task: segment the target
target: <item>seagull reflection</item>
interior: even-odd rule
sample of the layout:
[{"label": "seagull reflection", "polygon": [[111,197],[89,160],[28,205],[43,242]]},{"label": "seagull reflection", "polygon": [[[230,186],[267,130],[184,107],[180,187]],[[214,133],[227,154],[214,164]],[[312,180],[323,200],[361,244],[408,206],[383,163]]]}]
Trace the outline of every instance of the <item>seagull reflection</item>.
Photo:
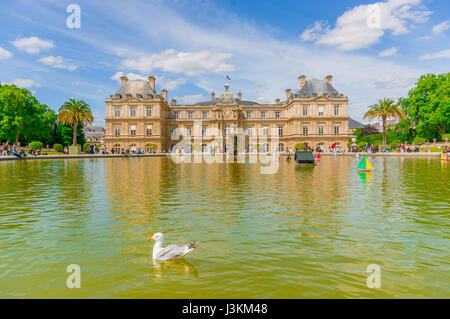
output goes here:
[{"label": "seagull reflection", "polygon": [[193,265],[188,261],[182,258],[178,259],[170,260],[153,260],[153,273],[156,279],[162,280],[166,276],[170,276],[172,273],[189,275],[190,276],[198,277],[197,271]]}]

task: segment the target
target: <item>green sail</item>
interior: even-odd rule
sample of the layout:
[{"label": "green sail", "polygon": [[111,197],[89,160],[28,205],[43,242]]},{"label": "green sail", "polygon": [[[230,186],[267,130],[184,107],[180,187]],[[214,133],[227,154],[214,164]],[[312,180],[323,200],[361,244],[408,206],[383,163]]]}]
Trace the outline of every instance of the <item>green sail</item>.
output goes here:
[{"label": "green sail", "polygon": [[364,155],[361,160],[357,168],[357,169],[361,170],[365,170],[366,168],[366,155]]}]

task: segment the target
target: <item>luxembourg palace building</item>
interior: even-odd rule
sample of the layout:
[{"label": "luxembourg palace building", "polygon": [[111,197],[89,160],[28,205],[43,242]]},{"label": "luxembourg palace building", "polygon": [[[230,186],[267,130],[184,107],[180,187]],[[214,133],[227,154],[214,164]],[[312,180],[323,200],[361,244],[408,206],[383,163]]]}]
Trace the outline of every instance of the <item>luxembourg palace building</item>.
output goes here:
[{"label": "luxembourg palace building", "polygon": [[[248,144],[249,136],[266,135],[269,144],[271,132],[276,131],[279,139],[278,149],[283,152],[289,148],[295,149],[295,143],[304,143],[315,149],[319,147],[324,150],[334,143],[346,150],[352,128],[348,125],[355,122],[348,116],[348,98],[333,87],[331,75],[326,76],[324,80],[316,79],[307,80],[302,74],[298,79],[298,90],[285,89],[285,100],[276,99],[274,104],[261,104],[243,99],[241,91],[235,96],[229,89],[229,84],[225,85],[225,91],[218,96],[212,91],[210,101],[201,101],[195,104],[177,104],[176,100],[168,101],[167,90],[163,89],[160,93],[156,92],[155,76],[149,76],[147,81],[141,80],[130,80],[125,76],[121,76],[121,87],[117,92],[106,99],[106,128],[105,145],[108,150],[142,149],[147,152],[154,147],[157,152],[168,152],[178,141],[171,138],[173,130],[179,127],[185,138],[194,138],[194,134],[201,134],[202,151],[208,149],[215,138],[209,135],[210,128],[215,128],[224,134],[230,132],[230,128],[241,128],[247,132],[245,148],[249,150],[269,148],[267,144]],[[201,119],[201,129],[194,130],[194,123]]]}]

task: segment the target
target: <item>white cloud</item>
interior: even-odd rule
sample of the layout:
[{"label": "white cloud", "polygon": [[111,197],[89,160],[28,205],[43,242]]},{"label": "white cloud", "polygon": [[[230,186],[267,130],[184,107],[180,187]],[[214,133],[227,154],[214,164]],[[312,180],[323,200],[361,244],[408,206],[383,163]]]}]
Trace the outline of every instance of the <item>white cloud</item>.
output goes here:
[{"label": "white cloud", "polygon": [[183,73],[189,76],[199,75],[208,72],[224,72],[234,70],[234,66],[223,61],[231,58],[231,54],[227,53],[214,53],[208,50],[192,52],[176,52],[175,50],[169,49],[160,53],[147,55],[136,58],[129,58],[122,61],[122,67],[133,69],[144,73],[148,73],[156,69],[167,72],[178,73]]},{"label": "white cloud", "polygon": [[24,88],[29,88],[34,86],[35,87],[40,87],[40,84],[30,79],[26,79],[16,78],[18,79],[14,79],[11,83],[19,87]]},{"label": "white cloud", "polygon": [[434,26],[432,29],[432,31],[435,33],[439,33],[448,30],[450,27],[450,20],[447,20],[443,22]]},{"label": "white cloud", "polygon": [[326,28],[321,24],[320,29],[324,31],[319,35],[316,29],[312,36],[307,32],[305,38],[311,38],[310,41],[315,41],[316,44],[320,44],[334,46],[341,50],[352,50],[369,47],[378,42],[387,30],[391,31],[393,35],[397,35],[404,34],[409,32],[409,23],[423,23],[427,21],[431,12],[420,6],[416,9],[413,9],[421,3],[421,0],[389,0],[385,2],[379,2],[369,5],[359,5],[347,11],[337,19],[334,29]]},{"label": "white cloud", "polygon": [[416,79],[417,78],[404,78],[402,79],[396,78],[391,80],[385,81],[380,81],[374,82],[374,87],[377,89],[387,89],[406,88],[410,87],[415,83]]},{"label": "white cloud", "polygon": [[325,23],[321,21],[316,21],[313,27],[310,28],[305,30],[300,36],[300,39],[304,41],[313,41],[317,39],[320,34],[320,33],[325,25]]},{"label": "white cloud", "polygon": [[450,49],[448,50],[444,50],[434,53],[426,54],[420,57],[419,58],[419,59],[424,60],[436,59],[445,58],[450,58]]},{"label": "white cloud", "polygon": [[10,52],[6,50],[1,47],[0,48],[0,60],[5,59],[6,59],[10,58],[13,54]]},{"label": "white cloud", "polygon": [[46,57],[40,58],[38,61],[54,68],[61,69],[65,69],[71,71],[73,71],[77,69],[76,65],[67,64],[63,59],[61,56],[48,56]]},{"label": "white cloud", "polygon": [[118,72],[112,76],[111,79],[114,80],[116,80],[120,85],[120,77],[123,77],[121,76],[126,75],[129,80],[147,80],[147,77],[142,75],[132,73],[128,73],[126,74],[123,72]]},{"label": "white cloud", "polygon": [[[173,97],[176,99],[178,104],[192,104],[206,100],[208,99],[201,94],[197,94],[193,95],[187,95],[180,97]],[[179,100],[180,103],[178,103]]]},{"label": "white cloud", "polygon": [[185,84],[188,81],[184,78],[171,79],[167,79],[163,77],[162,77],[158,79],[157,79],[160,84],[161,87],[166,89],[169,90],[174,90],[178,88],[181,85]]},{"label": "white cloud", "polygon": [[48,50],[54,47],[54,45],[53,41],[49,40],[44,40],[40,39],[37,37],[31,37],[27,38],[21,38],[11,42],[11,44],[15,46],[18,50],[28,52],[26,53],[32,54],[36,54],[42,52],[40,51]]},{"label": "white cloud", "polygon": [[380,52],[379,55],[379,56],[384,57],[391,56],[397,53],[397,49],[394,47],[387,49]]}]

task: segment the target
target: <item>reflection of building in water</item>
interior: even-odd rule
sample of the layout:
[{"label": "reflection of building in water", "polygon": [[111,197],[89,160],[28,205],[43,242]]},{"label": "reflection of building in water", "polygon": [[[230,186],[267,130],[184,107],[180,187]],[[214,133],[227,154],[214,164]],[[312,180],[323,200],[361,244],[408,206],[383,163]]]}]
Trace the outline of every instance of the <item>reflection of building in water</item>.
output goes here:
[{"label": "reflection of building in water", "polygon": [[[183,136],[191,141],[186,146],[187,151],[194,149],[206,151],[215,138],[213,128],[224,135],[239,127],[246,131],[245,148],[250,151],[254,149],[268,150],[272,131],[279,137],[278,149],[283,152],[287,147],[294,148],[296,143],[306,143],[310,146],[326,148],[334,143],[346,148],[351,133],[349,129],[348,99],[333,87],[331,74],[322,80],[314,79],[309,80],[303,75],[298,78],[298,88],[295,92],[286,88],[284,100],[278,99],[272,104],[261,104],[243,99],[242,93],[238,92],[236,97],[229,89],[229,84],[225,85],[225,90],[217,97],[212,91],[210,100],[191,105],[183,104],[179,106],[174,98],[170,103],[165,89],[158,93],[155,86],[155,76],[149,76],[148,81],[140,80],[130,80],[125,76],[121,77],[121,87],[117,92],[106,99],[106,134],[105,143],[108,150],[114,150],[141,148],[145,150],[169,151],[179,140],[172,140],[172,135],[178,127]],[[262,141],[251,141],[252,136],[264,137]],[[194,144],[193,137],[200,137],[202,142]],[[196,120],[201,122],[200,127],[193,127]]]}]

